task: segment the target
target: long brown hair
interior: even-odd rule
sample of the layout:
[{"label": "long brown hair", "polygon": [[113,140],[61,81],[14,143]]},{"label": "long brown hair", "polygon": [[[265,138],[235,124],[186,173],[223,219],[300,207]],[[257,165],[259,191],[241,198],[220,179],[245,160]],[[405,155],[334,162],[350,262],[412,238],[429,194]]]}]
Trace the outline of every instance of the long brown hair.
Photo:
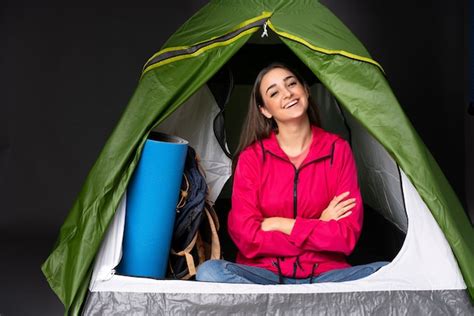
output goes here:
[{"label": "long brown hair", "polygon": [[263,99],[260,91],[260,87],[262,79],[271,69],[280,68],[285,69],[291,72],[304,87],[308,91],[309,95],[308,100],[309,106],[307,111],[309,120],[311,125],[320,126],[319,114],[315,103],[310,94],[309,87],[302,77],[295,71],[286,65],[284,64],[275,62],[262,69],[257,76],[251,93],[248,111],[241,132],[239,144],[235,153],[233,161],[233,169],[234,171],[240,153],[248,146],[255,142],[269,137],[272,131],[278,132],[278,127],[276,121],[272,118],[268,119],[261,113],[259,108],[263,106]]}]

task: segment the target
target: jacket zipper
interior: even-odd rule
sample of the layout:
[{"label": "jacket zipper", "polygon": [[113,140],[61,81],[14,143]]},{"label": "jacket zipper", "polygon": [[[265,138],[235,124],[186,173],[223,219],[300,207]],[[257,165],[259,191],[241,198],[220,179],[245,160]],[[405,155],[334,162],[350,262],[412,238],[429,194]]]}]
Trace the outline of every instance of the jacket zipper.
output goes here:
[{"label": "jacket zipper", "polygon": [[298,181],[299,171],[293,164],[293,166],[295,169],[294,185],[293,196],[293,218],[296,218],[297,216],[297,189]]},{"label": "jacket zipper", "polygon": [[[321,157],[313,160],[305,164],[300,166],[300,168],[296,168],[296,167],[292,162],[277,155],[265,149],[265,151],[277,158],[281,160],[289,163],[293,166],[295,173],[294,179],[293,198],[293,215],[296,220],[297,214],[297,189],[299,176],[299,172],[308,165],[321,161],[330,157],[332,158],[332,154]],[[296,278],[296,274],[297,266],[299,266],[299,257],[297,256],[295,261],[293,265],[293,278]],[[314,275],[315,266],[313,266],[311,277],[311,282],[312,284],[313,273]],[[278,264],[279,274],[281,274],[281,270]],[[281,279],[280,282],[281,284]]]},{"label": "jacket zipper", "polygon": [[294,179],[293,198],[293,218],[297,218],[297,189],[298,183],[299,173],[302,169],[311,164],[321,161],[330,157],[332,157],[332,154],[321,157],[308,162],[298,168],[290,161],[279,156],[271,152],[272,151],[265,150],[266,152],[279,159],[285,162],[289,163],[293,166],[295,173]]}]

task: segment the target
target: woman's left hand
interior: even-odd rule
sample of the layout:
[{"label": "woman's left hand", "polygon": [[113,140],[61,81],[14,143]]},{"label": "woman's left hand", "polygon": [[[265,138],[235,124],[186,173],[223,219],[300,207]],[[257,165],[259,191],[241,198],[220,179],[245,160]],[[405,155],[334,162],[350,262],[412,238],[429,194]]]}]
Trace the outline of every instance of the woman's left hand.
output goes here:
[{"label": "woman's left hand", "polygon": [[277,217],[270,217],[264,219],[261,224],[261,229],[264,231],[279,231],[288,235],[290,235],[294,225],[296,219]]}]

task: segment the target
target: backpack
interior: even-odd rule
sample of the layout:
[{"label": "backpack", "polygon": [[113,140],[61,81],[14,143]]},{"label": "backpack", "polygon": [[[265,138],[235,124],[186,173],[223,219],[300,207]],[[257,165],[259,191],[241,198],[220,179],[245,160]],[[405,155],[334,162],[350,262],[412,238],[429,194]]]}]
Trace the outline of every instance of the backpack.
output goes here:
[{"label": "backpack", "polygon": [[219,223],[217,215],[212,204],[207,198],[208,188],[205,179],[204,174],[199,165],[199,160],[194,149],[189,146],[187,153],[183,175],[180,197],[176,210],[176,216],[169,261],[169,266],[167,277],[177,279],[187,280],[195,275],[197,267],[206,260],[213,259],[221,259],[221,254],[220,243],[218,235]]}]

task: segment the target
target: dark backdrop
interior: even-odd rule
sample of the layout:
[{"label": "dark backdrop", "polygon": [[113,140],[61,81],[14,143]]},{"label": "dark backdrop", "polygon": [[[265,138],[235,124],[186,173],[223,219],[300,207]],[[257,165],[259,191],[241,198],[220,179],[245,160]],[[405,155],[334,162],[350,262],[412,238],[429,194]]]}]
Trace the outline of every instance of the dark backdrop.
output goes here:
[{"label": "dark backdrop", "polygon": [[[208,1],[191,0],[124,3],[118,1],[100,2],[100,6],[67,6],[57,1],[43,1],[41,8],[35,0],[3,1],[0,10],[1,35],[0,54],[0,87],[0,238],[2,250],[0,273],[15,285],[3,286],[0,295],[0,313],[23,314],[52,314],[60,312],[60,306],[40,276],[39,265],[47,256],[59,230],[87,174],[125,107],[137,84],[143,64],[183,22]],[[466,183],[472,183],[466,175],[468,169],[472,171],[472,163],[466,160],[473,138],[464,131],[473,131],[474,120],[466,115],[467,103],[467,1],[430,1],[322,0],[355,34],[366,46],[373,58],[383,65],[388,79],[404,110],[440,165],[462,202],[467,205]]]}]

